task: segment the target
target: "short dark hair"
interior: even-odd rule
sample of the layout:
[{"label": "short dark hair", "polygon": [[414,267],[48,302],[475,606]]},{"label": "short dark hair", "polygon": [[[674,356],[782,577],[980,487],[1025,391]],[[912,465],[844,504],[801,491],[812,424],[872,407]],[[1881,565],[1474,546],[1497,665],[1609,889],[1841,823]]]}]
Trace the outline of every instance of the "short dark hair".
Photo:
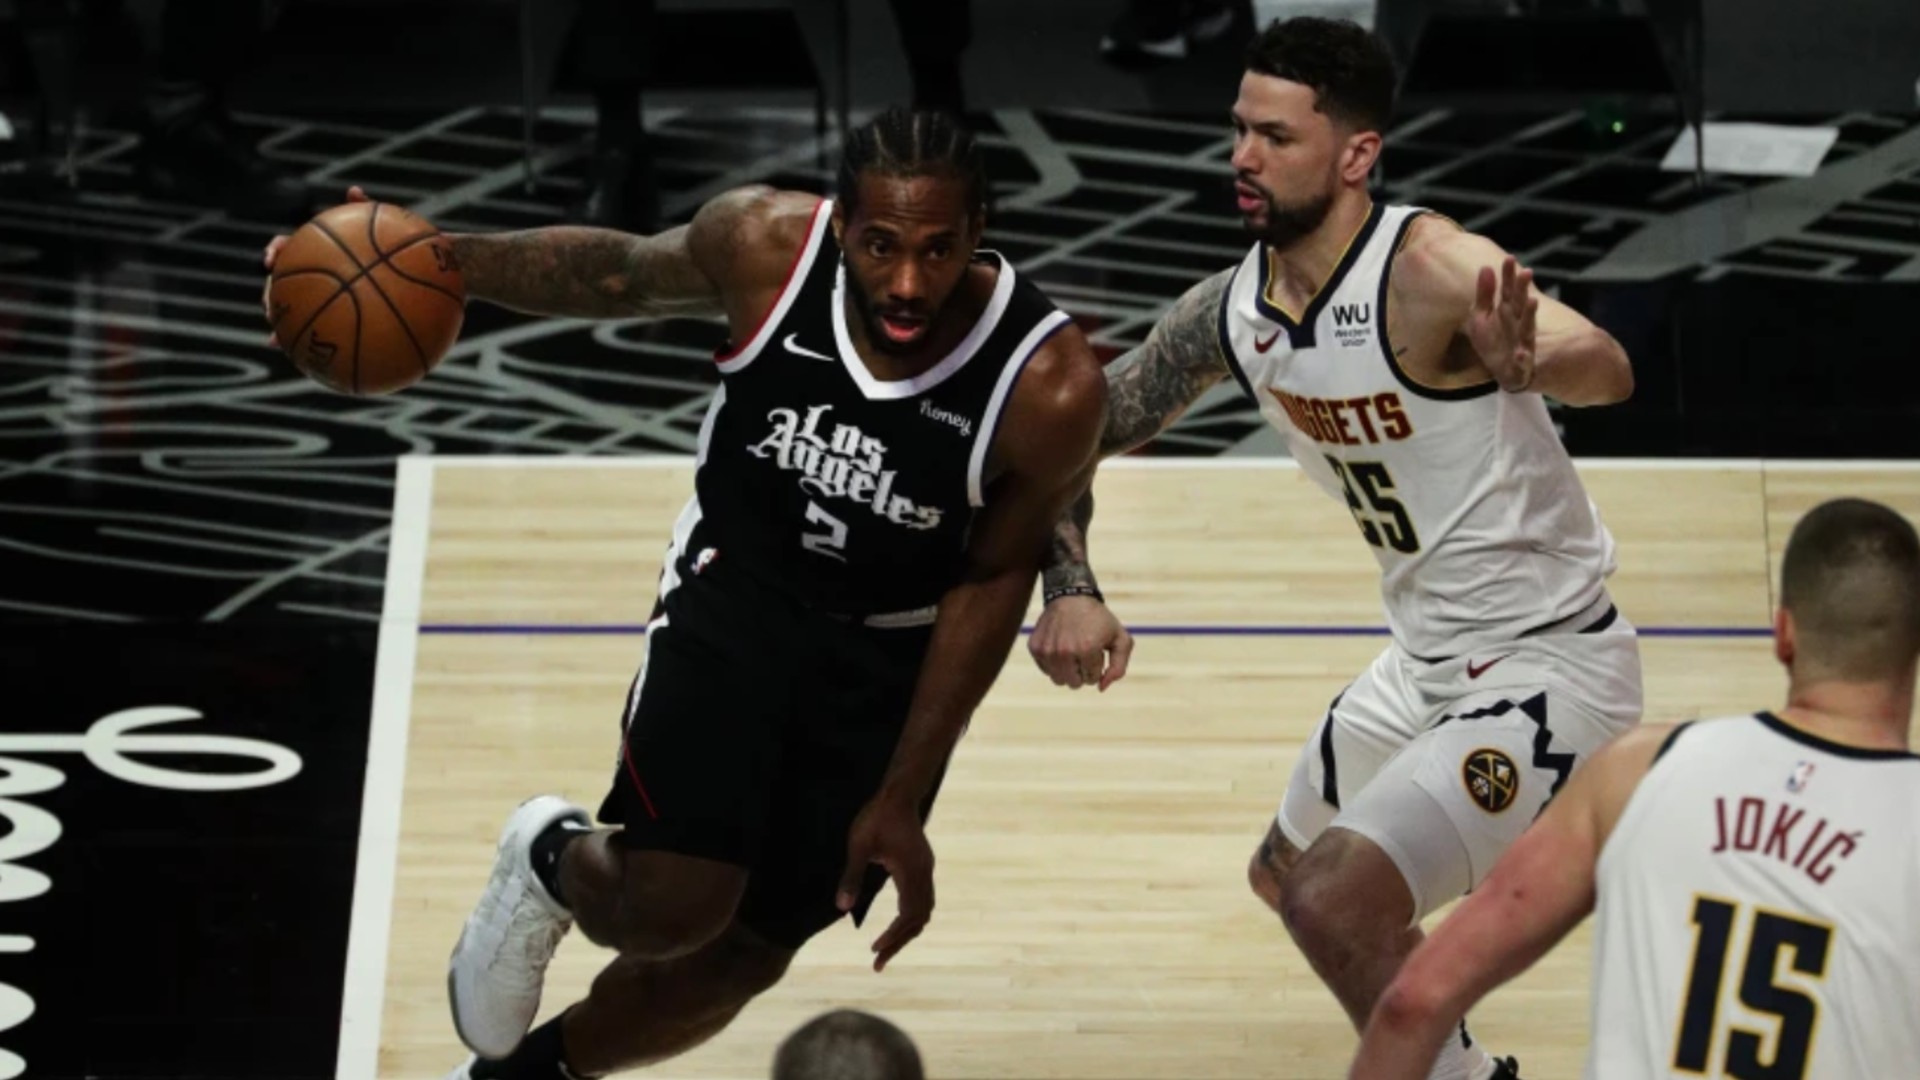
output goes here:
[{"label": "short dark hair", "polygon": [[839,199],[850,213],[857,203],[859,177],[868,171],[899,178],[934,176],[958,179],[966,183],[968,212],[978,217],[988,211],[990,188],[981,154],[974,137],[952,114],[935,111],[915,111],[895,106],[850,133],[844,146],[837,182]]},{"label": "short dark hair", "polygon": [[1353,21],[1302,16],[1270,23],[1249,45],[1246,56],[1247,70],[1308,86],[1316,92],[1315,109],[1355,129],[1384,132],[1391,118],[1396,82],[1393,58],[1380,38]]},{"label": "short dark hair", "polygon": [[883,1018],[856,1009],[839,1009],[818,1016],[789,1035],[776,1052],[771,1080],[925,1080],[919,1053],[906,1033]]},{"label": "short dark hair", "polygon": [[1813,676],[1872,682],[1908,673],[1920,653],[1920,537],[1904,517],[1884,505],[1855,497],[1826,501],[1809,512],[1795,525],[1782,560],[1780,604],[1794,616],[1798,664],[1803,657]]}]

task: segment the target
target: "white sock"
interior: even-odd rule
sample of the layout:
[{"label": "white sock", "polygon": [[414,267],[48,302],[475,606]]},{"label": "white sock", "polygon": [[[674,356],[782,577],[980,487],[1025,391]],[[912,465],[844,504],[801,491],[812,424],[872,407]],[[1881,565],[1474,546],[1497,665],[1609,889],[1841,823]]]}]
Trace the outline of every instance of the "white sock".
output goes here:
[{"label": "white sock", "polygon": [[1463,1021],[1456,1033],[1448,1037],[1428,1075],[1429,1080],[1487,1080],[1494,1072],[1495,1062],[1478,1043],[1470,1040]]}]

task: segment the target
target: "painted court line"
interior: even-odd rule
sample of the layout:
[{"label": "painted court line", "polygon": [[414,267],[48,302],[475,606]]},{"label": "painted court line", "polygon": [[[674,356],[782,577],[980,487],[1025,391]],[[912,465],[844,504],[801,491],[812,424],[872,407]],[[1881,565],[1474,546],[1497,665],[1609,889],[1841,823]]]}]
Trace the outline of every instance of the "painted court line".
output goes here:
[{"label": "painted court line", "polygon": [[401,457],[398,462],[384,602],[377,652],[374,690],[346,966],[336,1080],[372,1080],[376,1076],[399,837],[411,699],[432,498],[434,461],[423,457]]},{"label": "painted court line", "polygon": [[[1920,471],[1920,460],[1859,459],[1801,460],[1747,458],[1627,458],[1574,457],[1575,466],[1586,471],[1788,471],[1797,472],[1870,471]],[[440,468],[672,468],[693,465],[692,455],[663,454],[606,456],[568,455],[439,455],[434,460]],[[1155,456],[1121,456],[1101,462],[1100,469],[1194,469],[1198,470],[1297,469],[1297,464],[1287,455],[1219,457]]]},{"label": "painted court line", "polygon": [[[1384,626],[1238,625],[1166,625],[1149,624],[1128,627],[1129,632],[1137,636],[1261,636],[1312,637],[1385,637],[1391,632]],[[469,624],[441,623],[420,625],[419,633],[442,635],[640,635],[646,632],[645,624]],[[1636,627],[1638,634],[1647,637],[1714,638],[1767,637],[1773,631],[1768,627],[1696,626]],[[1021,632],[1030,633],[1034,627],[1024,626]]]}]

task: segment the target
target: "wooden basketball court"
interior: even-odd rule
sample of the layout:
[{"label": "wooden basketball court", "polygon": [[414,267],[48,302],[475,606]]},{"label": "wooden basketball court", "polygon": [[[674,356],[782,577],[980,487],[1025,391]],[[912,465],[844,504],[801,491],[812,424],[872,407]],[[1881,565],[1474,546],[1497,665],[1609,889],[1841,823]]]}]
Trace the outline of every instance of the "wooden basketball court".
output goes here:
[{"label": "wooden basketball court", "polygon": [[[787,980],[711,1044],[643,1076],[763,1079],[778,1039],[820,1010],[848,1004],[884,1013],[914,1035],[934,1077],[1213,1080],[1342,1077],[1355,1039],[1337,1006],[1245,883],[1244,865],[1272,815],[1297,752],[1330,698],[1384,646],[1375,564],[1348,515],[1285,461],[1230,459],[1199,463],[1117,462],[1102,471],[1092,551],[1111,605],[1141,632],[1130,676],[1108,694],[1053,688],[1018,650],[960,748],[930,831],[938,857],[939,905],[930,929],[882,976],[870,972],[868,946],[893,911],[889,892],[866,930],[837,926],[803,952]],[[592,808],[609,781],[623,699],[638,660],[670,522],[691,492],[691,463],[674,459],[402,459],[358,882],[340,1076],[360,1062],[388,1080],[439,1078],[463,1058],[446,1011],[445,958],[486,878],[501,821],[527,795],[557,791]],[[1910,466],[1828,466],[1745,462],[1584,463],[1581,470],[1621,549],[1614,599],[1642,630],[1650,720],[1681,719],[1778,705],[1785,685],[1767,642],[1773,573],[1791,523],[1816,501],[1844,493],[1876,498],[1920,519],[1920,470]],[[1495,1053],[1519,1055],[1526,1076],[1577,1076],[1586,1046],[1588,945],[1585,929],[1473,1014],[1474,1031]],[[580,995],[605,957],[575,935],[563,949],[547,980],[547,1013]]]}]

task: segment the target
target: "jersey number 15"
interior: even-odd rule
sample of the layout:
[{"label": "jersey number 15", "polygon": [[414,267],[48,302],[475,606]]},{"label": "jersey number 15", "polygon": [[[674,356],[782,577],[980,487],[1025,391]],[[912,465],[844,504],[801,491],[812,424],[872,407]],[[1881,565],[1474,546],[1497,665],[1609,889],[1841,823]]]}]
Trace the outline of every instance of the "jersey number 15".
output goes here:
[{"label": "jersey number 15", "polygon": [[1792,951],[1791,970],[1816,980],[1825,975],[1832,938],[1832,927],[1765,910],[1754,910],[1745,942],[1736,996],[1746,1010],[1775,1019],[1778,1028],[1770,1056],[1765,1054],[1767,1040],[1762,1033],[1734,1026],[1727,1037],[1722,1071],[1708,1074],[1720,1030],[1718,1021],[1730,948],[1742,913],[1734,903],[1707,897],[1696,897],[1692,920],[1696,928],[1696,945],[1677,1034],[1673,1066],[1676,1071],[1723,1076],[1740,1080],[1803,1080],[1807,1076],[1819,1004],[1802,991],[1779,985],[1775,980],[1783,950]]}]

